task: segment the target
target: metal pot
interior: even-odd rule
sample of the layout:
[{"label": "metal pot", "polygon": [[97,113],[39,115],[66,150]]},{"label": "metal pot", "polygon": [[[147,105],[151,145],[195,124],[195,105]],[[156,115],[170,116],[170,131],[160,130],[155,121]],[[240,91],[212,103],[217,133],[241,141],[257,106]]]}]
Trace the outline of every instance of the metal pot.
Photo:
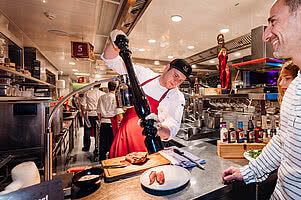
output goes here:
[{"label": "metal pot", "polygon": [[220,113],[210,113],[208,117],[208,128],[215,129],[219,129],[220,127]]},{"label": "metal pot", "polygon": [[208,119],[208,128],[214,129],[215,127],[215,117],[213,117],[209,116]]},{"label": "metal pot", "polygon": [[193,126],[196,127],[202,127],[202,121],[200,120],[196,120],[193,122]]}]

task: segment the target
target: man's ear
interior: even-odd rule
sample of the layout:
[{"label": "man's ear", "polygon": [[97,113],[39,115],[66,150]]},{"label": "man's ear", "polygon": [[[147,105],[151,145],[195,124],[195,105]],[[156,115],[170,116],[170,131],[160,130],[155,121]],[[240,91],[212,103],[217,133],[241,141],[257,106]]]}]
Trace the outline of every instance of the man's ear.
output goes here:
[{"label": "man's ear", "polygon": [[167,72],[170,68],[170,64],[167,64],[164,68],[163,73]]}]

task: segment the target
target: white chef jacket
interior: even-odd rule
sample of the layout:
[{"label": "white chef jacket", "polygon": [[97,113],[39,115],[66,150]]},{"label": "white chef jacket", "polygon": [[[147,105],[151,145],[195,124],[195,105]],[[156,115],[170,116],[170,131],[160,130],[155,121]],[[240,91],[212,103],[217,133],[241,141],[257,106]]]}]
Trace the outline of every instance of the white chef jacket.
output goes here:
[{"label": "white chef jacket", "polygon": [[98,101],[97,112],[101,114],[102,117],[101,120],[102,123],[111,123],[110,119],[108,119],[115,116],[118,114],[123,113],[123,110],[119,108],[117,108],[116,97],[115,99],[115,94],[109,92],[109,93],[106,94],[101,96]]},{"label": "white chef jacket", "polygon": [[[160,103],[158,107],[158,118],[162,125],[166,126],[170,129],[171,133],[171,137],[176,135],[180,127],[185,101],[184,95],[180,92],[178,88],[174,88],[169,91],[164,99]],[[157,78],[152,81],[146,84],[142,87],[145,94],[151,97],[156,100],[160,100],[162,96],[168,89],[160,85],[159,78]],[[159,75],[148,68],[143,67],[138,65],[133,65],[134,70],[136,74],[138,81],[141,84],[146,81]],[[113,59],[105,59],[102,53],[101,58],[105,61],[109,68],[111,68],[120,74],[126,74],[126,71],[123,66],[122,58],[119,56]]]},{"label": "white chef jacket", "polygon": [[87,91],[82,99],[81,104],[85,109],[87,112],[88,116],[97,116],[97,111],[96,113],[98,101],[101,96],[105,94],[105,93],[101,91],[97,88],[93,88],[92,90]]}]

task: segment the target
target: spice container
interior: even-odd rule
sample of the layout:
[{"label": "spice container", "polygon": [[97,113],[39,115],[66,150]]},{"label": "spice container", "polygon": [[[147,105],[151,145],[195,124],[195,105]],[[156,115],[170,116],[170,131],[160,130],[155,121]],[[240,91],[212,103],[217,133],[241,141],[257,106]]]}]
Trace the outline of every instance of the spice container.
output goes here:
[{"label": "spice container", "polygon": [[10,86],[4,85],[0,85],[0,96],[11,96],[11,91]]},{"label": "spice container", "polygon": [[0,85],[5,85],[10,86],[11,80],[11,78],[0,78]]}]

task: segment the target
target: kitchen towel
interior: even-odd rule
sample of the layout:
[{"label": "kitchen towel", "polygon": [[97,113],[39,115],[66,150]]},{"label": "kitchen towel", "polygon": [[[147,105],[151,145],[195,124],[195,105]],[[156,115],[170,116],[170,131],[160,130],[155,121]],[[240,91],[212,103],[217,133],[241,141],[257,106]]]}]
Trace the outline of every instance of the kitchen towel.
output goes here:
[{"label": "kitchen towel", "polygon": [[170,146],[172,147],[164,148],[166,149],[160,151],[159,153],[171,162],[171,164],[184,167],[187,168],[196,166],[196,164],[190,161],[184,157],[176,153],[175,153],[173,149],[177,149],[182,152],[184,153],[184,155],[201,164],[205,164],[206,162],[207,161],[203,160],[189,152],[186,151],[175,146]]}]

